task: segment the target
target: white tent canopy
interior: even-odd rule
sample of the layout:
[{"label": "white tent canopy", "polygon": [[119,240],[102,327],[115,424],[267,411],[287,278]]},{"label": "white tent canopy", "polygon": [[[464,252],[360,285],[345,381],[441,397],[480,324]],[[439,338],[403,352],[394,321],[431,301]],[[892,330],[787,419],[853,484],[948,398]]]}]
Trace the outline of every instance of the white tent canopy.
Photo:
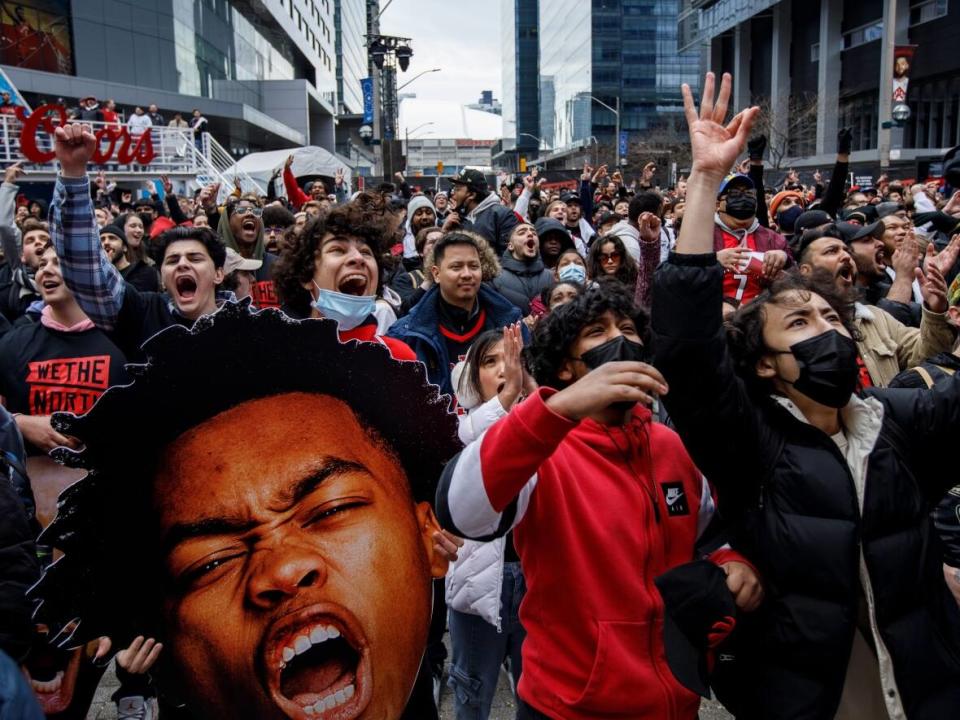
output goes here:
[{"label": "white tent canopy", "polygon": [[[275,170],[282,167],[288,156],[293,155],[294,159],[291,169],[295,177],[319,175],[334,177],[338,169],[342,169],[346,183],[351,182],[351,171],[348,160],[315,145],[247,154],[234,165],[235,169],[245,172],[255,180],[262,182],[265,187]],[[232,172],[228,169],[223,175],[230,177]]]}]

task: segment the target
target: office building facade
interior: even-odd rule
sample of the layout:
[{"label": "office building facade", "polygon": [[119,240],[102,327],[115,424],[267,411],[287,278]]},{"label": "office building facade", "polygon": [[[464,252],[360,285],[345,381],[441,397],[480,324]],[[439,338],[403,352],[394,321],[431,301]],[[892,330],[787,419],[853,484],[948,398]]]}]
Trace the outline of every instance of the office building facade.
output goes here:
[{"label": "office building facade", "polygon": [[[540,96],[543,139],[555,150],[580,146],[593,140],[603,143],[613,143],[617,115],[594,100],[591,96],[615,109],[619,99],[621,132],[637,133],[662,127],[681,115],[682,105],[679,87],[684,82],[698,86],[701,60],[698,50],[679,52],[677,43],[679,2],[672,0],[540,0]],[[543,127],[548,119],[553,127]]]},{"label": "office building facade", "polygon": [[334,16],[337,93],[339,114],[354,115],[363,113],[363,97],[361,87],[361,80],[368,76],[368,57],[365,38],[367,27],[367,0],[335,0],[335,12]]},{"label": "office building facade", "polygon": [[[746,3],[741,0],[685,0],[679,22],[681,41],[686,48],[701,50],[711,70],[734,72],[736,106],[759,102],[770,112],[773,135],[787,139],[783,165],[801,168],[829,167],[835,158],[837,129],[851,127],[854,135],[852,162],[855,173],[875,176],[890,169],[898,177],[936,176],[939,156],[960,141],[960,57],[953,51],[960,36],[960,2],[953,0],[755,0]],[[897,47],[914,46],[905,101],[911,116],[901,127],[883,127],[892,121],[894,54]]]},{"label": "office building facade", "polygon": [[[335,2],[342,5],[351,38],[339,38],[348,58],[343,64],[345,74],[356,72],[356,44],[362,45],[365,26],[364,0],[82,0],[22,0],[24,22],[40,51],[33,51],[24,44],[6,46],[0,54],[0,63],[31,104],[63,98],[69,103],[84,95],[114,99],[122,111],[155,103],[168,120],[177,111],[187,116],[196,107],[209,119],[211,132],[234,154],[301,144],[316,144],[333,150],[335,120],[338,108],[337,39],[335,35]],[[343,104],[355,108],[359,93],[348,93],[345,81]],[[360,5],[360,22],[358,27],[353,6]]]},{"label": "office building facade", "polygon": [[504,138],[497,144],[494,162],[498,166],[517,170],[520,157],[535,156],[539,149],[541,133],[540,121],[539,44],[539,0],[501,0],[502,109]]}]

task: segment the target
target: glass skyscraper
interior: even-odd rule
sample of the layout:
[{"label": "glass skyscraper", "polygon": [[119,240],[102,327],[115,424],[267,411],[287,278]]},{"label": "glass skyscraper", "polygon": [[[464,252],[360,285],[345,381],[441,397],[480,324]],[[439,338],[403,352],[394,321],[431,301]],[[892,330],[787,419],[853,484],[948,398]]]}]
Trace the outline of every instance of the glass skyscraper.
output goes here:
[{"label": "glass skyscraper", "polygon": [[[679,0],[540,0],[540,60],[542,116],[552,120],[552,132],[541,126],[544,136],[552,135],[552,145],[559,149],[595,136],[601,141],[612,142],[616,123],[615,114],[591,100],[591,94],[613,108],[620,100],[621,130],[630,132],[655,129],[669,123],[683,111],[679,85],[685,81],[695,88],[699,84],[700,56],[696,50],[680,53],[677,46]],[[546,106],[543,92],[546,78],[552,78],[552,110]]]},{"label": "glass skyscraper", "polygon": [[539,47],[538,0],[501,0],[502,112],[504,120],[504,139],[512,141],[516,150],[536,152],[538,146],[537,137],[541,137],[539,79]]}]

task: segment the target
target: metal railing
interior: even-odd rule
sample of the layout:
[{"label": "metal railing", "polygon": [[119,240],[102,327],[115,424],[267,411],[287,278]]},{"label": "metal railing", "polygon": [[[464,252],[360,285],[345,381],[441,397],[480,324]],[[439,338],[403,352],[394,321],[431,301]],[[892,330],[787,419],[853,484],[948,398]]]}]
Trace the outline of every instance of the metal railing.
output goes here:
[{"label": "metal railing", "polygon": [[236,169],[237,162],[210,134],[205,132],[202,136],[200,151],[208,164],[217,171],[218,176],[222,178],[221,182],[228,182],[231,189],[238,184],[243,192],[252,192],[261,195],[266,195],[265,189],[244,171]]},{"label": "metal railing", "polygon": [[[203,133],[200,142],[196,143],[191,129],[165,126],[152,126],[148,130],[154,151],[154,158],[147,164],[119,162],[117,155],[124,141],[118,140],[111,158],[101,164],[91,163],[88,169],[92,173],[103,171],[111,180],[147,180],[162,175],[200,185],[219,181],[222,191],[231,192],[236,181],[244,191],[265,194],[264,190],[246,173],[234,174],[235,159],[208,133]],[[0,114],[0,164],[5,166],[25,159],[21,146],[21,133],[24,124],[12,115]],[[42,163],[24,162],[28,179],[43,181],[55,179],[57,172],[56,162],[52,160]],[[36,132],[34,139],[37,149],[43,153],[53,153],[53,138],[42,126]],[[95,134],[107,128],[120,129],[121,125],[102,122],[88,122]],[[109,147],[109,139],[103,138],[100,145],[104,150]],[[130,143],[131,147],[136,143],[136,137],[131,134]]]}]

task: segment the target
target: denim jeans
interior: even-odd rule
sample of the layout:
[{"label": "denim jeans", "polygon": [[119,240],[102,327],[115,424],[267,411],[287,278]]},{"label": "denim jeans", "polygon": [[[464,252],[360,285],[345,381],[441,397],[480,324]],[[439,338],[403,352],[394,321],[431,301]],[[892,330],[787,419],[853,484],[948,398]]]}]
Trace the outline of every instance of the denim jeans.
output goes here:
[{"label": "denim jeans", "polygon": [[43,720],[44,715],[40,708],[32,689],[16,663],[0,650],[0,720]]},{"label": "denim jeans", "polygon": [[511,669],[515,684],[519,682],[521,671],[521,649],[525,632],[519,621],[519,606],[525,592],[525,582],[518,562],[504,563],[500,613],[502,632],[479,616],[464,613],[451,609],[449,615],[449,626],[452,650],[452,660],[448,684],[454,690],[455,720],[487,720],[497,685],[501,665],[508,656],[511,661]]}]

